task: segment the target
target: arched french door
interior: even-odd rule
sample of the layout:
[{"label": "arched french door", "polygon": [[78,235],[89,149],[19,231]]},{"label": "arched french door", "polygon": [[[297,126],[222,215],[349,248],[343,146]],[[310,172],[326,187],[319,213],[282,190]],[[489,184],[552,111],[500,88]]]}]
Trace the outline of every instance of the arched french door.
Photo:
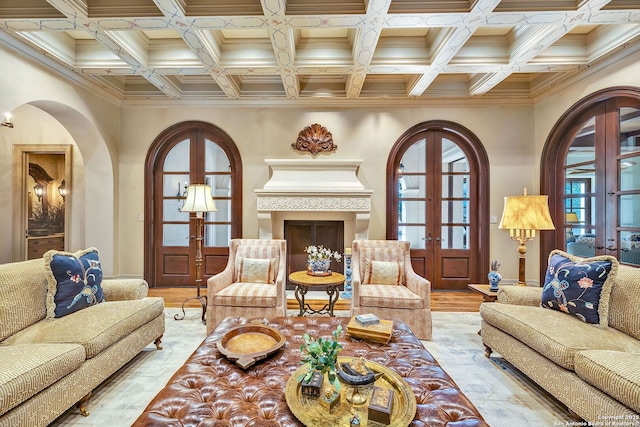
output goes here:
[{"label": "arched french door", "polygon": [[174,125],[162,132],[150,147],[145,164],[145,277],[152,286],[189,286],[195,283],[195,246],[192,242],[196,234],[195,221],[190,221],[190,215],[180,210],[186,196],[186,189],[189,184],[205,183],[212,186],[212,195],[218,211],[205,213],[204,222],[203,258],[202,277],[204,284],[210,276],[223,270],[227,264],[229,239],[242,236],[242,165],[239,151],[229,136],[218,127],[205,122],[189,121]]},{"label": "arched french door", "polygon": [[563,115],[551,131],[542,154],[541,163],[541,187],[544,193],[549,195],[550,210],[556,229],[556,233],[542,234],[541,239],[541,278],[546,268],[548,252],[556,248],[562,248],[578,256],[615,255],[621,262],[638,266],[640,262],[640,175],[640,88],[630,87],[615,87],[596,92],[580,100]]},{"label": "arched french door", "polygon": [[467,129],[455,123],[444,121],[428,121],[410,128],[395,143],[387,160],[387,238],[411,241],[412,266],[417,273],[431,281],[433,289],[466,289],[469,283],[485,283],[489,262],[488,240],[489,232],[489,176],[488,159],[484,148],[476,136]]}]

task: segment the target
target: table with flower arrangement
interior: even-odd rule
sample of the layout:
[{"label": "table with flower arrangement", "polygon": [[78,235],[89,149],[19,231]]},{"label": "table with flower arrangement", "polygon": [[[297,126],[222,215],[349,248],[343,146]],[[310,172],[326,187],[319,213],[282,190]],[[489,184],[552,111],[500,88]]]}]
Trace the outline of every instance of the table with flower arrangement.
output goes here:
[{"label": "table with flower arrangement", "polygon": [[[323,276],[310,275],[306,270],[293,272],[289,276],[289,280],[296,285],[294,293],[296,300],[298,301],[300,310],[298,316],[302,316],[306,313],[315,314],[329,314],[330,317],[335,317],[333,312],[336,301],[340,298],[339,286],[343,284],[345,280],[345,276],[341,273],[333,272],[329,275]],[[317,310],[312,309],[305,301],[305,296],[309,290],[314,288],[323,288],[328,295],[329,299],[328,303],[324,305],[321,309]]]}]

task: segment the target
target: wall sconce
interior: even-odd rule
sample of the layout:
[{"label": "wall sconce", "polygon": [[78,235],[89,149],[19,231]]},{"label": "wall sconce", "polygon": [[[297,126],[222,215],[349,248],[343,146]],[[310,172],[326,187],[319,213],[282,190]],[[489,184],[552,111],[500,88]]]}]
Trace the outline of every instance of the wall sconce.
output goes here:
[{"label": "wall sconce", "polygon": [[14,126],[12,122],[11,121],[11,116],[8,112],[7,114],[6,112],[4,120],[0,123],[1,125],[6,127],[13,128]]},{"label": "wall sconce", "polygon": [[65,180],[62,180],[61,184],[57,188],[60,195],[63,199],[63,201],[66,197],[67,192],[65,182]]},{"label": "wall sconce", "polygon": [[41,202],[43,194],[43,188],[41,184],[40,183],[36,183],[33,188],[34,190],[34,194],[38,197],[38,201]]}]

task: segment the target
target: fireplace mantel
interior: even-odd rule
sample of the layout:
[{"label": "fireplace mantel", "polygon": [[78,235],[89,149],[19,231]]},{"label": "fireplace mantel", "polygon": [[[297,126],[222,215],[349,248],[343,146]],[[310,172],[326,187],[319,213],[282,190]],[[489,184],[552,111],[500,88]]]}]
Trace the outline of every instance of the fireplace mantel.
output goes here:
[{"label": "fireplace mantel", "polygon": [[282,238],[273,229],[282,230],[282,225],[274,223],[285,216],[291,219],[296,217],[296,212],[307,218],[315,213],[321,218],[327,214],[342,215],[346,222],[353,222],[353,234],[347,238],[364,239],[368,238],[372,190],[367,190],[357,177],[357,172],[362,160],[290,159],[268,159],[264,160],[271,169],[271,177],[262,189],[256,189],[259,232],[261,238]]}]

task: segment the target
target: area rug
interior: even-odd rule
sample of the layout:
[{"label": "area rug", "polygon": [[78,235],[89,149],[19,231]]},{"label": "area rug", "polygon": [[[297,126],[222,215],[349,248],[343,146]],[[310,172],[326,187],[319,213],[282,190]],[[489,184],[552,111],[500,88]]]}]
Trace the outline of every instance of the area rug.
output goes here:
[{"label": "area rug", "polygon": [[[558,425],[572,420],[565,408],[498,356],[487,359],[479,336],[480,318],[478,313],[455,313],[433,312],[433,341],[422,341],[428,350],[474,404],[492,427]],[[138,417],[150,401],[205,338],[205,326],[200,322],[201,310],[188,308],[185,320],[177,321],[173,319],[174,314],[181,313],[180,309],[166,309],[166,330],[163,340],[164,350],[158,351],[151,345],[95,390],[88,407],[91,415],[85,418],[75,409],[70,409],[50,426],[130,426]]]}]

